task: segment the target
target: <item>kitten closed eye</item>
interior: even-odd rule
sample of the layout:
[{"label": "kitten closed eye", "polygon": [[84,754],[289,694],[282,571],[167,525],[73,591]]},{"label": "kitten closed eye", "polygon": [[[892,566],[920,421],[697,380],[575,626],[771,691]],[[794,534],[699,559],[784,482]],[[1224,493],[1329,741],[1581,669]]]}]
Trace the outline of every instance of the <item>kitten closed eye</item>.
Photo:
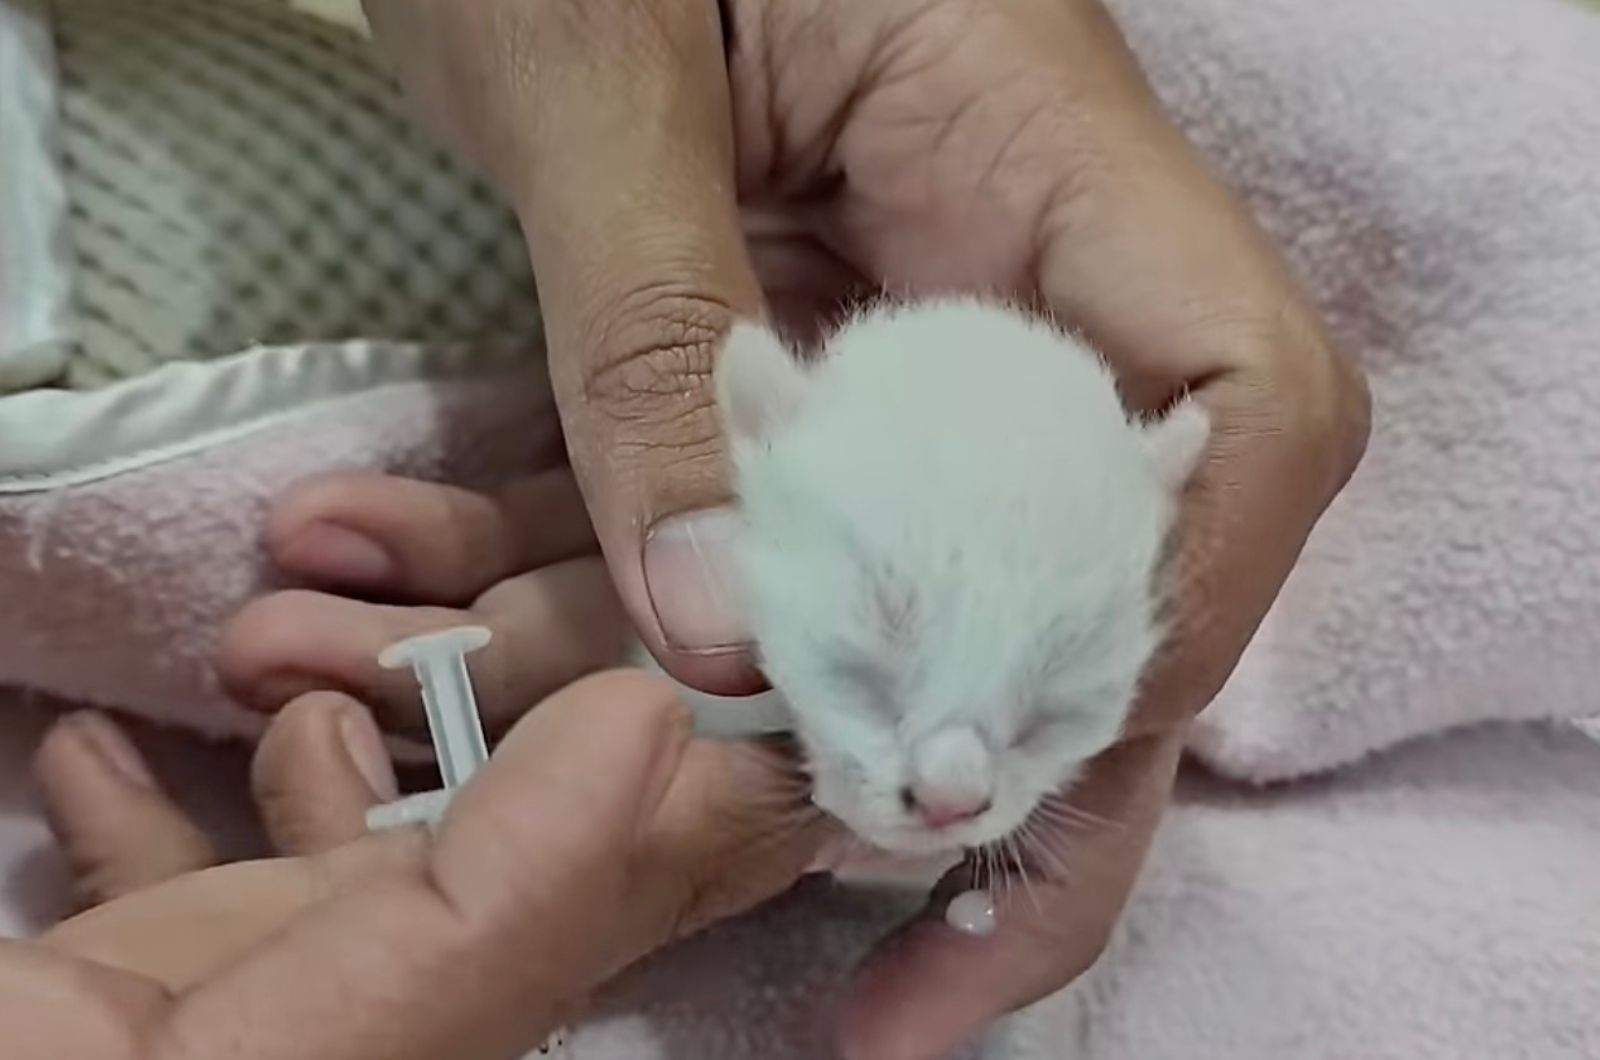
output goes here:
[{"label": "kitten closed eye", "polygon": [[1011,746],[1015,749],[1027,749],[1045,742],[1053,732],[1061,723],[1060,719],[1052,718],[1037,718],[1026,724],[1016,733]]},{"label": "kitten closed eye", "polygon": [[878,711],[890,722],[897,721],[899,713],[894,700],[895,677],[883,660],[856,649],[854,645],[838,645],[831,654],[831,665],[836,678],[850,689],[861,694],[865,703]]}]

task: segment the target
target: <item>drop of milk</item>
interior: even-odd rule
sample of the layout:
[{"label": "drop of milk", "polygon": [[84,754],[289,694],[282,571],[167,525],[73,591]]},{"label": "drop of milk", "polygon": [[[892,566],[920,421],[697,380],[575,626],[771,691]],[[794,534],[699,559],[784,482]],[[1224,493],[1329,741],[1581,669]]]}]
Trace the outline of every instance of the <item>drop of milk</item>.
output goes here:
[{"label": "drop of milk", "polygon": [[996,927],[996,913],[993,897],[985,890],[969,890],[958,895],[948,903],[945,915],[946,922],[953,929],[972,936],[986,936],[992,934]]}]

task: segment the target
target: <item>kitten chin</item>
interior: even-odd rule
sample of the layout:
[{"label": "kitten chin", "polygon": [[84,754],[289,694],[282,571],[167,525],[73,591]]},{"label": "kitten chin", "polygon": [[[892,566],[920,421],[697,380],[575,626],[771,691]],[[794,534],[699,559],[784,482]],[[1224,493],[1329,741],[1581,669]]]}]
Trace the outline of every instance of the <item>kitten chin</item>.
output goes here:
[{"label": "kitten chin", "polygon": [[963,856],[959,850],[933,855],[914,857],[874,850],[849,856],[831,871],[833,878],[842,884],[855,888],[925,893],[931,890],[946,873],[960,864]]},{"label": "kitten chin", "polygon": [[[963,859],[960,851],[950,851],[932,855],[906,856],[861,845],[827,872],[838,883],[853,888],[924,894]],[[696,734],[722,738],[731,738],[789,729],[787,707],[775,701],[776,692],[741,698],[710,696],[674,682],[694,718]],[[630,636],[621,654],[620,664],[671,678],[639,640]]]}]

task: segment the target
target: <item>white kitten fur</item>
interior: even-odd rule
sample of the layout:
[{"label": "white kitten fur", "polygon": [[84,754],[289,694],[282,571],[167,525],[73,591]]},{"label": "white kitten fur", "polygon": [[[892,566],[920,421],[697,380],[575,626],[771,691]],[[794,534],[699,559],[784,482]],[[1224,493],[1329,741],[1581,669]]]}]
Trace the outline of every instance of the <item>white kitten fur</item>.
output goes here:
[{"label": "white kitten fur", "polygon": [[[1022,825],[1042,797],[1070,782],[1084,762],[1119,737],[1143,671],[1158,643],[1157,573],[1179,494],[1206,445],[1209,421],[1200,406],[1188,400],[1162,420],[1146,424],[1126,416],[1108,369],[1095,353],[1045,321],[997,304],[962,299],[872,307],[834,333],[815,362],[802,365],[767,328],[743,322],[729,334],[715,375],[744,525],[734,561],[764,672],[788,702],[814,778],[816,801],[871,844],[902,854],[922,854],[990,843]],[[935,828],[911,810],[913,790],[919,803],[986,808],[970,819]]]}]

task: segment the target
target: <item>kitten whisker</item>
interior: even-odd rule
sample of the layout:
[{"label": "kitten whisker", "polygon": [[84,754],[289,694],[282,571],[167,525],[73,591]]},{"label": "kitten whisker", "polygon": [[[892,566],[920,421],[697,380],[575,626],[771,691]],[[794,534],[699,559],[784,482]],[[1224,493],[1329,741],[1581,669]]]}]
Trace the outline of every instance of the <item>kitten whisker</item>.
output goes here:
[{"label": "kitten whisker", "polygon": [[985,872],[985,877],[983,889],[993,895],[999,882],[992,845],[986,844],[981,850]]},{"label": "kitten whisker", "polygon": [[1093,834],[1093,829],[1080,822],[1050,818],[1044,815],[1034,815],[1027,820],[1040,835],[1060,840],[1065,842]]},{"label": "kitten whisker", "polygon": [[1005,841],[1016,865],[1019,876],[1037,915],[1043,917],[1043,908],[1032,885],[1031,879],[1024,861],[1023,853],[1013,836],[1008,836]]},{"label": "kitten whisker", "polygon": [[776,801],[758,801],[742,805],[731,817],[736,821],[761,821],[767,825],[764,831],[770,833],[791,834],[820,823],[826,816],[813,805]]},{"label": "kitten whisker", "polygon": [[[1016,878],[1012,873],[1002,841],[995,846],[994,851],[996,861],[997,871],[1003,884],[1003,904],[1009,905],[1012,901],[1018,882]],[[991,896],[997,898],[1001,896]]]},{"label": "kitten whisker", "polygon": [[1042,834],[1036,827],[1034,821],[1026,821],[1020,830],[1021,838],[1030,854],[1045,861],[1051,880],[1065,880],[1071,878],[1072,872],[1049,841],[1049,836]]},{"label": "kitten whisker", "polygon": [[803,813],[821,813],[808,799],[799,799],[774,793],[770,793],[745,800],[741,804],[741,809],[764,812],[787,810]]},{"label": "kitten whisker", "polygon": [[1073,823],[1082,823],[1082,819],[1071,813],[1062,810],[1060,805],[1050,801],[1041,801],[1034,808],[1034,812],[1030,813],[1029,817],[1035,817],[1046,818],[1046,820],[1069,821]]},{"label": "kitten whisker", "polygon": [[1088,833],[1084,827],[1075,823],[1064,823],[1036,817],[1033,821],[1034,835],[1038,841],[1054,846],[1069,847],[1078,842]]},{"label": "kitten whisker", "polygon": [[1068,802],[1065,795],[1055,794],[1046,797],[1035,807],[1035,812],[1099,828],[1120,830],[1123,826],[1121,822],[1099,815]]},{"label": "kitten whisker", "polygon": [[1069,817],[1055,816],[1048,814],[1034,814],[1030,819],[1040,826],[1049,828],[1058,835],[1079,837],[1092,836],[1102,832],[1121,830],[1119,825],[1101,825]]}]

